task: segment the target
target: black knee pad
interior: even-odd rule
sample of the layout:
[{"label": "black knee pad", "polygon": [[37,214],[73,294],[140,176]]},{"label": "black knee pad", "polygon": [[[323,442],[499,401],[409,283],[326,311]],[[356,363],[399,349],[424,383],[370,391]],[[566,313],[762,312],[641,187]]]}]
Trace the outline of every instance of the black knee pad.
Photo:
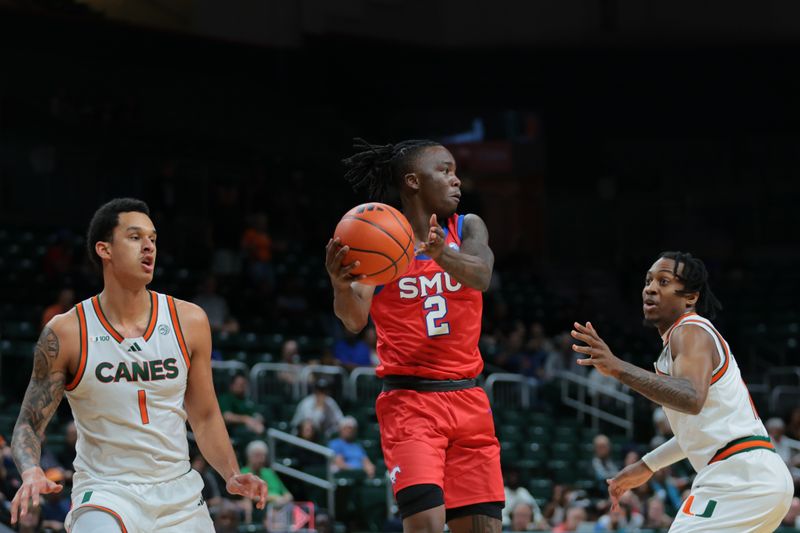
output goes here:
[{"label": "black knee pad", "polygon": [[434,484],[420,484],[407,487],[397,492],[396,497],[399,513],[402,519],[423,511],[439,506],[444,505],[444,497],[442,488]]},{"label": "black knee pad", "polygon": [[465,516],[480,515],[484,515],[498,520],[502,520],[502,510],[504,507],[504,502],[484,502],[450,509],[446,509],[446,523],[453,519],[460,518]]}]

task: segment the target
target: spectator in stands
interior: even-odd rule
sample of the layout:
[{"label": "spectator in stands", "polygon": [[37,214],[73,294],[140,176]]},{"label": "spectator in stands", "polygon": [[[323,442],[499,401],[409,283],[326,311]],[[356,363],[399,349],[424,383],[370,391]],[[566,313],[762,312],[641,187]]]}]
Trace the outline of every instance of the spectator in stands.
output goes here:
[{"label": "spectator in stands", "polygon": [[[267,502],[274,505],[281,506],[293,500],[293,497],[276,473],[269,466],[269,450],[267,444],[261,440],[254,440],[247,445],[245,454],[248,463],[241,470],[242,473],[252,473],[258,476],[267,483],[268,489]],[[252,501],[246,498],[241,501],[245,501],[252,505]]]},{"label": "spectator in stands", "polygon": [[272,239],[268,232],[268,216],[264,213],[256,213],[249,218],[247,226],[242,236],[241,245],[246,258],[246,266],[248,277],[253,284],[264,292],[270,292],[274,286],[274,271],[272,265]]},{"label": "spectator in stands", "polygon": [[[51,493],[44,495],[41,512],[42,516],[42,528],[60,531],[64,528],[64,523],[71,506],[70,498],[68,492],[63,490],[58,493]],[[65,481],[64,472],[61,468],[50,468],[44,473],[48,480],[63,485]]]},{"label": "spectator in stands", "polygon": [[652,419],[654,431],[654,435],[650,442],[650,447],[654,449],[662,444],[672,437],[673,433],[670,424],[662,407],[656,406],[654,410],[653,409]]},{"label": "spectator in stands", "polygon": [[789,511],[782,521],[782,525],[788,527],[792,527],[796,529],[800,529],[800,498],[794,497],[791,502]]},{"label": "spectator in stands", "polygon": [[40,329],[44,327],[54,316],[65,313],[73,307],[75,303],[75,293],[73,289],[69,288],[64,288],[59,291],[56,301],[44,309],[41,319]]},{"label": "spectator in stands", "polygon": [[545,507],[544,514],[545,517],[551,525],[556,525],[562,523],[566,516],[566,512],[571,498],[572,492],[567,485],[557,484],[553,486],[552,497]]},{"label": "spectator in stands", "polygon": [[572,350],[572,339],[568,332],[563,332],[555,337],[555,350],[550,353],[544,367],[543,374],[543,378],[548,381],[554,379],[559,372],[566,371],[582,375],[586,373],[585,368],[580,366],[576,361],[581,356]]},{"label": "spectator in stands", "polygon": [[215,533],[237,533],[240,522],[240,508],[230,500],[222,499],[220,503],[217,507],[211,509],[211,513],[214,518],[214,523]]},{"label": "spectator in stands", "polygon": [[375,473],[375,467],[369,458],[364,448],[356,439],[358,425],[356,419],[351,416],[344,416],[339,423],[339,438],[333,439],[328,443],[328,447],[335,451],[334,466],[340,470],[363,470],[366,474],[368,478],[373,478]]},{"label": "spectator in stands", "polygon": [[[520,484],[520,480],[519,471],[515,468],[506,468],[503,474],[505,498],[505,506],[502,512],[502,522],[504,527],[511,527],[513,531],[521,531],[514,528],[512,515],[515,508],[521,504],[528,506],[531,513],[530,517],[526,523],[526,526],[532,524],[539,528],[548,528],[547,524],[536,501],[527,489]],[[526,512],[523,508],[523,513]]]},{"label": "spectator in stands", "polygon": [[340,339],[334,344],[333,351],[334,356],[339,364],[351,372],[356,367],[371,366],[370,347],[358,334],[345,329],[344,333],[344,337]]},{"label": "spectator in stands", "polygon": [[665,504],[659,497],[653,496],[648,499],[647,502],[646,519],[644,525],[645,528],[654,529],[668,529],[671,525],[672,519],[665,511]]},{"label": "spectator in stands", "polygon": [[631,492],[627,492],[624,496],[620,498],[619,504],[616,508],[612,508],[605,514],[598,519],[595,529],[596,532],[617,531],[638,531],[644,523],[644,518],[636,509],[638,502],[634,502],[635,497]]},{"label": "spectator in stands", "polygon": [[800,446],[800,441],[795,441],[785,436],[785,425],[782,419],[775,417],[767,420],[765,426],[776,451],[788,466],[795,452],[793,448]]},{"label": "spectator in stands", "polygon": [[583,506],[571,506],[566,511],[566,516],[563,522],[562,522],[552,529],[552,533],[560,533],[577,531],[581,524],[586,521],[586,512]]},{"label": "spectator in stands", "polygon": [[61,229],[55,235],[51,237],[52,241],[48,247],[43,258],[42,269],[45,275],[51,280],[56,280],[69,272],[72,266],[74,257],[73,250],[71,245],[72,235],[69,230]]},{"label": "spectator in stands", "polygon": [[788,422],[786,428],[786,435],[790,438],[796,440],[800,440],[800,407],[794,407],[790,413],[788,418]]},{"label": "spectator in stands", "polygon": [[323,438],[327,438],[336,430],[343,415],[341,410],[336,402],[329,394],[330,382],[325,378],[318,378],[315,383],[313,392],[305,398],[299,402],[290,425],[296,430],[302,421],[309,419],[313,422],[314,428]]},{"label": "spectator in stands", "polygon": [[[299,350],[299,345],[297,341],[291,338],[283,341],[281,348],[280,363],[292,365],[301,365],[301,358]],[[285,394],[291,394],[295,385],[299,379],[299,367],[292,371],[279,371],[277,374],[278,380],[282,383]]]},{"label": "spectator in stands", "polygon": [[[534,523],[534,511],[532,506],[528,503],[520,501],[514,504],[509,514],[510,516],[509,524],[503,526],[503,531],[524,532],[529,531],[535,528]],[[509,502],[506,500],[506,507],[510,507]]]},{"label": "spectator in stands", "polygon": [[72,475],[73,465],[76,455],[77,431],[74,421],[70,421],[65,425],[64,432],[64,443],[63,447],[57,455],[56,458],[58,462],[65,470],[67,480],[70,480]]},{"label": "spectator in stands", "polygon": [[[297,468],[301,469],[305,467],[325,464],[326,458],[318,453],[313,452],[307,449],[299,447],[293,447],[293,458],[297,464]],[[298,437],[315,444],[320,444],[319,439],[312,419],[305,419],[299,425],[296,432]]]},{"label": "spectator in stands", "polygon": [[664,501],[666,509],[669,514],[674,515],[680,508],[682,502],[681,493],[682,489],[688,484],[684,481],[675,479],[671,473],[671,467],[667,466],[655,472],[648,483],[654,495]]},{"label": "spectator in stands", "polygon": [[19,533],[40,533],[42,530],[42,512],[41,497],[38,505],[29,505],[27,513],[18,519],[18,529]]},{"label": "spectator in stands", "polygon": [[207,314],[212,332],[219,333],[234,333],[238,332],[240,328],[237,320],[231,316],[227,300],[217,293],[217,281],[215,276],[209,274],[205,278],[200,286],[198,294],[194,297],[193,302],[202,308]]},{"label": "spectator in stands", "polygon": [[204,482],[204,486],[202,492],[202,496],[209,508],[213,508],[220,504],[222,500],[222,494],[217,477],[213,471],[208,468],[208,464],[203,456],[198,449],[194,449],[190,455],[191,467],[200,474]]},{"label": "spectator in stands", "polygon": [[232,377],[229,387],[229,391],[219,396],[219,405],[225,421],[231,431],[242,428],[257,436],[263,434],[265,429],[263,418],[256,410],[256,406],[248,397],[249,382],[244,374],[237,374]]},{"label": "spectator in stands", "polygon": [[605,481],[614,477],[619,471],[618,467],[611,458],[611,443],[608,437],[602,434],[598,434],[593,440],[594,450],[594,456],[592,460],[592,466],[594,478],[596,482],[595,489],[598,495],[607,493],[608,483]]}]

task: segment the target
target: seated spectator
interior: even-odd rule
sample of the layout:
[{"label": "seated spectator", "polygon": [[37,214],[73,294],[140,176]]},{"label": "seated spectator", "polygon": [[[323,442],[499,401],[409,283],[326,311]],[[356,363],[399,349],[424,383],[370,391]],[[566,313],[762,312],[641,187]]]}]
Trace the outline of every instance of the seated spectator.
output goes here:
[{"label": "seated spectator", "polygon": [[650,442],[650,448],[655,449],[673,436],[672,430],[663,408],[659,406],[654,409],[652,418],[654,429],[654,436]]},{"label": "seated spectator", "polygon": [[566,516],[566,510],[568,509],[571,498],[572,492],[567,485],[559,484],[553,485],[553,492],[550,500],[546,505],[544,511],[544,515],[550,524],[554,526],[563,522]]},{"label": "seated spectator", "polygon": [[365,341],[361,339],[359,334],[353,333],[345,329],[344,337],[335,343],[333,349],[333,353],[338,363],[349,371],[361,366],[372,366],[370,354],[370,347]]},{"label": "seated spectator", "polygon": [[193,302],[203,309],[208,317],[209,322],[212,332],[219,333],[235,333],[239,331],[239,325],[237,320],[231,316],[227,300],[217,293],[217,279],[212,275],[208,275],[204,280],[197,295],[193,298]]},{"label": "seated spectator", "polygon": [[[518,501],[513,507],[510,512],[510,524],[502,526],[504,531],[525,532],[534,529],[534,513],[533,508],[530,504],[523,501]],[[509,507],[508,501],[506,501],[506,507]]]},{"label": "seated spectator", "polygon": [[217,506],[222,502],[222,495],[217,476],[208,466],[208,464],[200,451],[196,449],[190,454],[191,467],[200,474],[204,482],[204,486],[201,494],[207,505],[210,509]]},{"label": "seated spectator", "polygon": [[581,524],[586,521],[586,512],[583,507],[575,506],[567,508],[565,520],[552,529],[552,533],[561,533],[577,531]]},{"label": "seated spectator", "polygon": [[787,513],[782,522],[782,525],[786,527],[792,527],[796,529],[800,529],[800,498],[794,497],[791,502],[789,511]]},{"label": "seated spectator", "polygon": [[210,509],[213,517],[215,533],[237,533],[241,519],[239,507],[230,500],[222,499],[218,506]]},{"label": "seated spectator", "polygon": [[657,470],[650,479],[648,483],[654,495],[664,502],[666,510],[669,514],[673,515],[679,511],[682,503],[681,489],[688,484],[684,481],[677,480],[671,476],[671,467],[668,466]]},{"label": "seated spectator", "polygon": [[[256,440],[248,444],[245,452],[247,463],[241,470],[242,473],[252,473],[256,475],[266,482],[268,487],[267,503],[280,506],[292,501],[293,497],[276,473],[269,466],[269,450],[267,445],[264,441]],[[248,502],[251,500],[245,498]]]},{"label": "seated spectator", "polygon": [[598,519],[595,529],[596,532],[627,531],[638,531],[642,526],[644,522],[644,517],[638,512],[639,502],[631,492],[627,492],[620,498],[619,505],[611,509],[605,514]]},{"label": "seated spectator", "polygon": [[38,505],[29,505],[27,513],[19,518],[18,525],[18,529],[19,533],[40,533],[43,528],[43,523],[41,499],[40,497]]},{"label": "seated spectator", "polygon": [[652,497],[647,500],[647,508],[646,519],[644,525],[645,528],[654,529],[667,529],[671,526],[672,518],[667,514],[666,514],[664,502],[658,497]]},{"label": "seated spectator", "polygon": [[[297,464],[297,468],[301,469],[308,466],[315,466],[325,464],[326,460],[324,456],[320,454],[298,446],[293,448],[293,458]],[[309,418],[301,422],[297,430],[297,436],[305,440],[315,444],[319,444],[319,440],[312,421]]]},{"label": "seated spectator", "polygon": [[278,379],[283,385],[284,393],[289,394],[293,391],[294,387],[298,382],[300,375],[300,366],[302,362],[299,350],[299,345],[297,341],[293,339],[286,339],[281,346],[281,350],[280,363],[292,365],[294,370],[279,371],[277,374]]},{"label": "seated spectator", "polygon": [[606,480],[614,477],[619,471],[618,467],[611,458],[611,443],[607,436],[600,434],[593,439],[594,449],[594,456],[592,460],[593,475],[596,482],[596,492],[600,494],[606,494],[608,486]]},{"label": "seated spectator", "polygon": [[272,239],[268,232],[268,216],[264,213],[257,213],[249,218],[247,227],[242,235],[241,246],[246,258],[246,266],[248,277],[253,284],[264,292],[270,292],[274,284],[274,270],[271,263],[272,259]]},{"label": "seated spectator", "polygon": [[794,407],[790,413],[786,427],[785,434],[790,438],[796,440],[800,440],[800,407]]},{"label": "seated spectator", "polygon": [[375,473],[375,466],[370,460],[361,444],[356,441],[357,427],[357,421],[351,416],[344,416],[339,423],[339,438],[333,440],[328,443],[328,447],[332,449],[336,454],[334,461],[334,466],[340,470],[363,470],[369,478],[373,478]]},{"label": "seated spectator", "polygon": [[325,378],[318,378],[314,386],[314,392],[299,402],[290,425],[296,430],[301,422],[307,419],[312,421],[315,431],[324,438],[328,438],[336,429],[343,415],[341,410],[336,402],[329,394],[330,382]]},{"label": "seated spectator", "polygon": [[374,326],[370,325],[364,330],[363,335],[364,342],[366,343],[369,348],[370,354],[370,364],[374,367],[380,365],[380,360],[377,353],[377,334],[376,330]]},{"label": "seated spectator", "polygon": [[519,471],[514,468],[509,468],[504,471],[503,477],[504,481],[505,506],[502,512],[502,522],[504,527],[512,527],[512,531],[517,531],[512,524],[512,513],[518,504],[525,504],[531,509],[532,515],[526,524],[533,524],[538,528],[547,528],[547,524],[534,498],[526,488],[520,485],[519,478]]},{"label": "seated spectator", "polygon": [[549,354],[544,366],[542,375],[544,380],[550,381],[557,377],[558,373],[564,371],[582,375],[586,375],[586,369],[577,363],[577,359],[583,356],[572,350],[573,341],[569,333],[563,332],[555,337],[555,350]]},{"label": "seated spectator", "polygon": [[60,452],[57,454],[56,458],[61,466],[64,468],[66,481],[71,483],[74,468],[73,463],[76,456],[77,430],[74,421],[71,421],[66,424],[64,431],[64,445]]},{"label": "seated spectator", "polygon": [[262,416],[256,412],[255,404],[248,397],[249,382],[244,374],[235,374],[231,380],[228,392],[219,395],[219,404],[223,417],[230,430],[244,429],[256,435],[262,435],[265,429]]},{"label": "seated spectator", "polygon": [[[69,494],[63,490],[58,493],[51,493],[43,495],[43,500],[41,512],[42,518],[42,528],[56,531],[61,531],[64,527],[64,523],[71,506]],[[47,479],[63,486],[65,481],[64,472],[61,468],[50,468],[45,473]]]},{"label": "seated spectator", "polygon": [[55,302],[46,308],[43,312],[41,319],[40,329],[44,327],[51,319],[57,315],[65,313],[72,308],[75,303],[75,293],[73,289],[69,288],[64,288],[59,293]]},{"label": "seated spectator", "polygon": [[785,425],[782,419],[775,417],[767,420],[765,426],[768,432],[770,438],[775,447],[775,450],[787,465],[791,466],[793,456],[800,447],[800,442],[785,436]]}]

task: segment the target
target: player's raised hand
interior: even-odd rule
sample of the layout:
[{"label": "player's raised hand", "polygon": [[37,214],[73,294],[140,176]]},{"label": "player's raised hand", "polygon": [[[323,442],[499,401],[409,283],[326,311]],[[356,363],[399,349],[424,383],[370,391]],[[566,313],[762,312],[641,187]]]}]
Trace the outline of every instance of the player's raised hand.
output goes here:
[{"label": "player's raised hand", "polygon": [[652,477],[653,473],[643,461],[639,460],[637,462],[627,466],[612,479],[607,479],[609,494],[612,504],[612,510],[618,507],[620,498],[624,493],[645,483]]},{"label": "player's raised hand", "polygon": [[585,346],[573,344],[572,349],[576,352],[584,354],[589,358],[578,359],[577,363],[583,366],[594,366],[602,374],[608,376],[617,377],[622,363],[622,361],[613,354],[608,346],[597,333],[589,321],[584,326],[575,321],[574,328],[571,332],[572,337],[585,343]]},{"label": "player's raised hand", "polygon": [[11,510],[11,523],[14,524],[21,518],[27,514],[29,507],[29,501],[35,507],[39,505],[40,495],[43,494],[62,492],[63,486],[48,479],[41,468],[37,466],[25,470],[22,474],[22,483],[15,496],[12,501]]},{"label": "player's raised hand", "polygon": [[424,254],[435,260],[440,256],[444,248],[445,238],[445,234],[443,229],[438,223],[436,214],[433,214],[430,219],[430,226],[427,240],[419,245],[415,251],[416,255]]},{"label": "player's raised hand", "polygon": [[330,240],[326,246],[326,256],[325,263],[327,271],[335,288],[348,288],[352,282],[364,278],[364,275],[355,275],[351,272],[360,265],[360,261],[355,261],[347,265],[342,264],[349,249],[348,245],[343,245],[338,237]]},{"label": "player's raised hand", "polygon": [[256,476],[251,473],[245,474],[237,474],[230,477],[227,482],[226,487],[229,493],[243,496],[257,501],[256,506],[259,509],[264,509],[267,502],[268,489],[265,481]]}]

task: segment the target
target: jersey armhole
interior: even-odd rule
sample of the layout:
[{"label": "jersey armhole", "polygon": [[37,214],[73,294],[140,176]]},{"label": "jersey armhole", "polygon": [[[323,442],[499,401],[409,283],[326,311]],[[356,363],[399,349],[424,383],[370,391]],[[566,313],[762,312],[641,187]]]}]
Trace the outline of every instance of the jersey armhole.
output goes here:
[{"label": "jersey armhole", "polygon": [[715,348],[720,357],[720,362],[713,370],[710,384],[712,385],[721,379],[729,367],[730,357],[729,351],[726,343],[719,333],[711,326],[700,320],[687,320],[675,326],[674,330],[686,325],[693,325],[700,328],[710,335],[715,344]]},{"label": "jersey armhole", "polygon": [[82,379],[87,364],[88,346],[87,329],[85,313],[82,302],[75,305],[76,315],[79,326],[79,359],[78,366],[72,381],[65,385],[65,390],[70,391],[74,390],[78,385]]},{"label": "jersey armhole", "polygon": [[191,360],[189,354],[182,331],[175,303],[172,296],[167,295],[166,297],[171,321],[173,326],[173,331],[174,331],[185,363],[188,371],[191,365]]}]

